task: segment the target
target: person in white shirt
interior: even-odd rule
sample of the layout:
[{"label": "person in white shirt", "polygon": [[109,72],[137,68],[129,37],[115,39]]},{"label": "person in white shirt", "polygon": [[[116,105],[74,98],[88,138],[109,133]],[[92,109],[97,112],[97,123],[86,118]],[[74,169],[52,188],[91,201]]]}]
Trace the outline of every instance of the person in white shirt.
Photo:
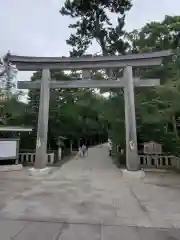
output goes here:
[{"label": "person in white shirt", "polygon": [[110,140],[108,143],[109,156],[112,156],[112,142]]},{"label": "person in white shirt", "polygon": [[84,144],[83,144],[81,149],[82,151],[83,158],[86,154],[87,150],[87,148],[85,144]]}]

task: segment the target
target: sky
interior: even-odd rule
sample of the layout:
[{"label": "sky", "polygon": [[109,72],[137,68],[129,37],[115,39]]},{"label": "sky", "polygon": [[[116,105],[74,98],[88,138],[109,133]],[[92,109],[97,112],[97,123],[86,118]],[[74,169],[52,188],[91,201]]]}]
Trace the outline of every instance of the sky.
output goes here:
[{"label": "sky", "polygon": [[[68,56],[70,48],[66,45],[66,41],[71,33],[67,26],[72,22],[68,17],[64,17],[60,15],[59,11],[65,0],[0,0],[0,20],[1,18],[0,28],[1,32],[0,37],[0,56],[3,56],[9,49],[12,54],[20,55],[41,56]],[[132,0],[133,6],[127,15],[126,20],[125,29],[130,31],[136,28],[140,28],[148,22],[155,21],[161,21],[167,15],[180,15],[180,0],[171,0],[173,1],[165,0]],[[18,80],[28,80],[32,73],[22,72],[18,74]],[[93,46],[89,51],[93,53],[98,51],[97,47]]]}]

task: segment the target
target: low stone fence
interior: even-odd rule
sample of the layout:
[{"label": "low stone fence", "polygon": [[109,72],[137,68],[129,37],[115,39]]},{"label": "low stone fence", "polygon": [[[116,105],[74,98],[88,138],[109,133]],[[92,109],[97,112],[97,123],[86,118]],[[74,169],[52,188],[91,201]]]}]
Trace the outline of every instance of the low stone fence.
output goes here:
[{"label": "low stone fence", "polygon": [[175,156],[154,155],[139,155],[140,160],[140,164],[142,168],[161,168],[176,169],[180,170],[180,158],[179,158]]},{"label": "low stone fence", "polygon": [[[30,152],[28,153],[19,153],[19,164],[26,165],[33,165],[35,161],[35,153]],[[48,164],[52,165],[55,161],[55,153],[48,153],[47,156],[47,164]]]}]

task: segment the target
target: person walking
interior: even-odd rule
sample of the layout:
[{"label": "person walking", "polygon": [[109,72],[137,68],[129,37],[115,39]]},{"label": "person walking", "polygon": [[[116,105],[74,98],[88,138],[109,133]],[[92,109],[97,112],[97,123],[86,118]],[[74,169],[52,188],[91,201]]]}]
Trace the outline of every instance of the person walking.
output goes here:
[{"label": "person walking", "polygon": [[81,157],[82,155],[82,148],[83,147],[79,146],[78,151],[78,156]]},{"label": "person walking", "polygon": [[81,149],[82,151],[82,156],[85,157],[87,150],[87,148],[85,144],[83,144]]},{"label": "person walking", "polygon": [[108,141],[108,144],[109,156],[112,156],[112,142],[110,141]]},{"label": "person walking", "polygon": [[86,144],[86,156],[88,156],[88,144]]}]

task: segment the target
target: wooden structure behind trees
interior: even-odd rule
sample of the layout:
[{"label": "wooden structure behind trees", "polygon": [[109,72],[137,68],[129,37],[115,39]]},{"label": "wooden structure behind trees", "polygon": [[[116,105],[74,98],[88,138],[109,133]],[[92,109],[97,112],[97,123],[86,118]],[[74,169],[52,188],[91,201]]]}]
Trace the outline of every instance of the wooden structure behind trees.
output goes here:
[{"label": "wooden structure behind trees", "polygon": [[158,143],[153,141],[151,141],[143,143],[143,153],[146,154],[162,154],[162,145]]}]

